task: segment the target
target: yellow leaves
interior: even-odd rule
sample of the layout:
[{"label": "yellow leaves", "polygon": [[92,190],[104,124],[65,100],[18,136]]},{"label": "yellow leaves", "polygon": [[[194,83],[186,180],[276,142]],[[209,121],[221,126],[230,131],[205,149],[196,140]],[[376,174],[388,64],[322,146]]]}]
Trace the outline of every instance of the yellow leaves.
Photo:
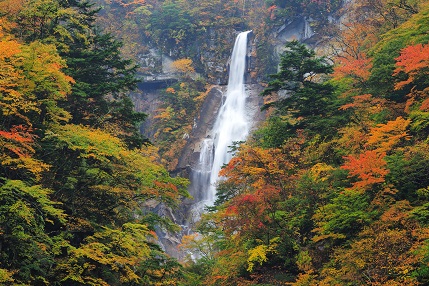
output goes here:
[{"label": "yellow leaves", "polygon": [[172,118],[174,112],[173,108],[169,106],[170,107],[158,109],[157,111],[157,115],[154,116],[155,120],[156,119],[168,120]]},{"label": "yellow leaves", "polygon": [[22,45],[15,41],[5,36],[0,41],[0,105],[3,115],[11,117],[16,117],[23,121],[30,127],[32,123],[28,117],[30,112],[34,112],[41,113],[42,109],[46,110],[46,114],[53,122],[62,122],[70,120],[70,116],[64,109],[59,108],[56,101],[60,99],[64,99],[67,94],[71,92],[71,84],[74,83],[73,79],[62,72],[62,70],[65,66],[65,62],[58,54],[54,45],[46,45],[39,42],[34,42],[27,45]]},{"label": "yellow leaves", "polygon": [[366,137],[368,136],[361,125],[354,125],[350,126],[346,126],[340,129],[338,132],[341,136],[340,138],[336,139],[336,143],[338,143],[341,149],[341,151],[346,151],[346,153],[350,152],[353,153],[358,152],[363,147]]},{"label": "yellow leaves", "polygon": [[316,163],[310,170],[310,174],[311,174],[316,178],[321,181],[326,181],[329,177],[329,173],[334,170],[335,170],[335,168],[325,163]]},{"label": "yellow leaves", "polygon": [[247,271],[252,272],[253,272],[256,263],[259,263],[259,265],[262,265],[263,263],[268,261],[267,255],[277,253],[276,248],[278,247],[278,243],[280,240],[279,236],[275,238],[271,239],[269,245],[267,245],[261,244],[249,250],[248,251],[248,256],[249,254],[247,261],[248,264]]},{"label": "yellow leaves", "polygon": [[46,45],[39,42],[33,42],[27,47],[23,47],[23,55],[25,59],[23,66],[24,70],[28,73],[29,79],[35,84],[33,87],[35,92],[43,92],[48,93],[47,98],[59,99],[62,98],[71,91],[71,84],[74,83],[73,79],[62,72],[61,69],[65,67],[65,62],[58,54],[55,45]]},{"label": "yellow leaves", "polygon": [[6,269],[0,268],[0,283],[5,283],[5,285],[7,285],[14,282],[13,275],[15,272],[16,271],[11,271]]},{"label": "yellow leaves", "polygon": [[62,126],[57,126],[53,128],[53,133],[47,135],[50,138],[57,138],[71,150],[79,151],[82,158],[91,158],[102,161],[110,161],[109,157],[119,158],[119,153],[124,149],[124,145],[120,139],[104,131],[87,127],[80,125],[73,125],[70,124]]},{"label": "yellow leaves", "polygon": [[249,255],[248,259],[247,260],[248,264],[247,271],[252,272],[255,264],[255,262],[259,263],[261,266],[263,262],[267,262],[267,248],[269,248],[265,245],[258,245],[258,246],[248,251]]},{"label": "yellow leaves", "polygon": [[21,68],[23,57],[20,55],[22,47],[17,41],[9,39],[6,37],[0,40],[0,105],[2,114],[6,116],[15,116],[26,122],[27,126],[31,124],[25,113],[32,111],[38,111],[37,103],[32,95],[25,94],[25,89],[28,82],[25,80],[25,76]]},{"label": "yellow leaves", "polygon": [[[127,223],[120,229],[105,228],[101,231],[97,232],[93,235],[86,238],[84,243],[78,248],[71,250],[71,256],[67,262],[60,266],[61,270],[68,275],[64,280],[69,279],[83,281],[89,278],[96,279],[99,275],[98,271],[103,267],[107,268],[106,270],[119,276],[119,280],[125,283],[141,283],[141,278],[136,271],[139,263],[147,259],[150,254],[148,239],[151,235],[147,227],[141,224]],[[110,285],[102,278],[98,280],[97,285]],[[80,269],[85,269],[85,271],[80,271]]]},{"label": "yellow leaves", "polygon": [[[318,242],[326,240],[336,240],[336,239],[340,240],[346,238],[346,236],[342,234],[334,233],[329,233],[325,234],[321,234],[315,235],[312,239],[313,242]],[[312,231],[315,232],[321,232],[324,230],[321,228],[316,228]],[[317,216],[314,217],[317,218]]]},{"label": "yellow leaves", "polygon": [[192,66],[193,63],[191,59],[187,58],[183,58],[185,59],[180,59],[175,61],[172,63],[172,67],[182,74],[186,74],[187,75],[191,74],[195,72],[195,70]]}]

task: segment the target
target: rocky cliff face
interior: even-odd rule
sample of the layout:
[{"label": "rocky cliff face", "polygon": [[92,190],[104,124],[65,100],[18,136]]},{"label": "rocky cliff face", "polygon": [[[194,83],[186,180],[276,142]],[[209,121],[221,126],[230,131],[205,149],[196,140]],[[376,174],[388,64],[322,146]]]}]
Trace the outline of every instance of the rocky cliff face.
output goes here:
[{"label": "rocky cliff face", "polygon": [[[208,40],[200,46],[201,61],[209,77],[209,81],[216,84],[211,87],[194,121],[193,128],[187,140],[187,144],[182,151],[176,169],[173,174],[191,179],[192,168],[197,164],[203,140],[209,137],[222,101],[226,86],[229,64],[229,60],[225,55],[226,51],[230,54],[237,31],[232,31],[226,35],[224,35],[220,43],[220,35],[215,31],[208,31]],[[173,235],[164,230],[158,230],[159,239],[166,252],[177,258],[183,258],[184,254],[177,250],[177,246],[180,242],[180,236],[187,233],[199,216],[191,213],[192,206],[202,199],[201,190],[193,188],[192,183],[189,191],[193,198],[184,200],[179,210],[174,211],[168,210],[161,206],[156,207],[159,213],[170,218],[175,222],[183,227],[183,234]],[[275,62],[279,61],[280,55],[283,51],[284,45],[287,41],[296,40],[306,43],[315,48],[322,39],[312,31],[311,22],[303,17],[298,17],[291,20],[285,20],[284,24],[272,30],[270,35],[274,53],[272,56]],[[264,119],[264,114],[259,111],[264,101],[259,95],[264,87],[259,83],[261,76],[258,72],[261,62],[257,55],[258,35],[250,34],[247,55],[247,72],[245,77],[246,89],[249,95],[248,108],[255,109],[254,127]],[[164,61],[162,72],[154,75],[141,85],[141,95],[134,97],[137,109],[150,114],[146,124],[151,124],[152,116],[160,102],[157,96],[157,91],[167,87],[169,82],[176,80],[175,74],[168,69],[168,65]],[[228,48],[223,47],[222,53],[218,54],[220,44],[228,46]],[[170,57],[164,56],[166,62]],[[152,134],[146,134],[149,138]]]}]

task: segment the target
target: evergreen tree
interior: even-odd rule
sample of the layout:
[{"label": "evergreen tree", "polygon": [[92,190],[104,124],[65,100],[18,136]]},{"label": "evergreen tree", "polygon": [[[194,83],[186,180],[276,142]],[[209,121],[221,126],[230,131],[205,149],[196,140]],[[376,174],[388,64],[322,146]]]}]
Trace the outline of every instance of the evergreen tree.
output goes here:
[{"label": "evergreen tree", "polygon": [[[263,110],[273,106],[276,111],[274,115],[269,121],[267,126],[259,133],[265,143],[266,147],[276,147],[281,145],[287,137],[294,136],[297,130],[304,129],[311,134],[320,134],[323,138],[334,134],[332,128],[336,126],[335,121],[340,119],[332,116],[339,106],[334,91],[334,87],[328,82],[326,82],[326,75],[332,72],[332,67],[326,58],[320,58],[316,57],[315,52],[297,41],[293,41],[286,44],[286,51],[281,55],[280,70],[277,74],[270,75],[274,79],[268,83],[268,87],[262,92],[262,96],[275,95],[277,99],[265,104]],[[274,137],[277,140],[270,140]]]}]

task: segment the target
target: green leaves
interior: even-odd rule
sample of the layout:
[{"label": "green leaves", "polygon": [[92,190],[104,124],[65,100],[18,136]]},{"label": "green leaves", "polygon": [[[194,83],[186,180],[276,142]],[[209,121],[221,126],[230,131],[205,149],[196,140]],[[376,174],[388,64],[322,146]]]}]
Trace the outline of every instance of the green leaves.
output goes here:
[{"label": "green leaves", "polygon": [[69,259],[59,266],[59,270],[65,276],[60,280],[68,285],[73,281],[85,284],[90,281],[99,283],[99,285],[110,285],[120,283],[126,285],[139,282],[141,278],[137,274],[135,269],[141,261],[148,259],[150,251],[148,244],[148,240],[151,235],[146,226],[132,223],[126,223],[119,229],[102,228],[104,229],[86,238],[84,243],[78,248],[71,250]]},{"label": "green leaves", "polygon": [[[54,127],[52,132],[48,133],[44,140],[54,140],[61,144],[61,143],[66,145],[64,146],[73,151],[77,151],[80,158],[92,158],[104,162],[108,162],[110,158],[119,158],[120,151],[124,150],[124,145],[119,138],[113,136],[106,132],[99,129],[93,129],[79,125],[72,125],[67,125]],[[61,145],[57,147],[61,147]]]},{"label": "green leaves", "polygon": [[24,182],[16,180],[6,180],[2,179],[0,190],[0,220],[2,223],[0,226],[0,239],[2,246],[0,253],[1,266],[12,271],[4,273],[4,282],[10,281],[12,276],[16,283],[37,283],[43,281],[50,275],[49,271],[54,263],[52,249],[54,242],[52,238],[47,232],[48,229],[57,229],[66,221],[66,217],[59,203],[54,202],[48,197],[53,191],[37,186],[27,186]]},{"label": "green leaves", "polygon": [[369,198],[367,195],[358,193],[353,191],[345,191],[333,199],[332,202],[319,208],[315,213],[314,218],[318,227],[313,230],[317,235],[312,240],[316,242],[327,239],[333,239],[334,241],[338,239],[347,239],[357,234],[362,228],[370,223],[374,218],[376,212],[372,211],[368,211],[369,205]]},{"label": "green leaves", "polygon": [[278,117],[275,119],[270,119],[268,125],[267,130],[281,128],[279,131],[271,135],[278,138],[285,138],[285,136],[293,136],[298,129],[306,129],[306,132],[313,134],[322,134],[322,137],[331,136],[334,131],[325,127],[333,125],[335,121],[340,122],[341,118],[335,118],[335,112],[339,106],[339,102],[334,93],[334,87],[328,82],[324,81],[324,77],[333,71],[332,67],[328,62],[326,58],[317,58],[314,51],[309,49],[303,44],[293,40],[285,45],[286,51],[281,55],[280,70],[278,73],[270,76],[275,80],[270,81],[267,88],[260,94],[264,96],[275,94],[277,99],[265,104],[262,109],[266,109],[273,106],[276,112],[272,117]]}]

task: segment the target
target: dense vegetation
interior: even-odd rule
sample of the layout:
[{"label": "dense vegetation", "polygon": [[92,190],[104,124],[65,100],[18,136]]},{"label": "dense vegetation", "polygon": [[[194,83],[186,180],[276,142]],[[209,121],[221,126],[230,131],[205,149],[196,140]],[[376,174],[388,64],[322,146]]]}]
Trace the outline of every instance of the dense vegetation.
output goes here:
[{"label": "dense vegetation", "polygon": [[296,41],[288,43],[281,58],[280,71],[273,75],[263,94],[267,99],[264,108],[270,112],[269,118],[247,143],[241,145],[230,162],[220,173],[227,179],[219,182],[216,206],[200,221],[199,234],[185,237],[182,247],[200,254],[200,260],[187,262],[192,282],[185,285],[425,285],[429,283],[428,260],[429,225],[428,220],[428,172],[429,100],[428,96],[429,50],[429,5],[410,1],[359,1],[350,4],[347,19],[341,30],[337,31],[331,44],[335,55],[330,62]]},{"label": "dense vegetation", "polygon": [[[89,2],[74,0],[2,0],[0,7],[0,285],[425,285],[429,283],[429,178],[429,92],[429,5],[420,0],[355,0],[346,7],[346,21],[339,30],[330,29],[332,56],[328,60],[297,41],[289,42],[281,59],[279,72],[272,75],[263,94],[268,118],[247,142],[237,147],[234,159],[220,172],[226,179],[219,183],[217,204],[201,219],[197,233],[183,238],[182,248],[193,252],[198,259],[188,261],[182,265],[162,252],[156,243],[155,226],[177,231],[177,226],[151,212],[160,204],[175,207],[186,195],[187,180],[170,177],[155,148],[137,130],[145,115],[134,111],[128,94],[138,83],[137,72],[150,73],[159,68],[157,64],[139,67],[122,57],[146,54],[151,46],[173,55],[180,75],[178,83],[166,89],[153,127],[166,164],[171,169],[205,93],[205,80],[193,77],[196,70],[209,78],[216,75],[204,68],[205,50],[215,48],[212,52],[222,58],[229,56],[228,35],[235,29],[253,28],[258,38],[259,77],[272,68],[270,29],[299,14],[316,20],[315,29],[321,29],[327,22],[327,15],[340,8],[340,1],[255,1],[125,0],[99,1],[103,8],[101,12]],[[121,37],[127,46],[114,39]]]},{"label": "dense vegetation", "polygon": [[[136,66],[119,56],[121,44],[108,35],[101,33],[94,25],[97,9],[87,2],[46,0],[24,1],[13,0],[0,2],[0,262],[0,285],[164,285],[180,278],[181,268],[176,261],[166,256],[157,245],[154,230],[156,224],[163,223],[150,210],[159,203],[175,206],[181,197],[186,195],[186,179],[172,178],[158,162],[157,152],[139,133],[138,124],[145,118],[144,114],[133,112],[133,105],[126,93],[137,85]],[[165,220],[165,227],[172,226]]]}]

